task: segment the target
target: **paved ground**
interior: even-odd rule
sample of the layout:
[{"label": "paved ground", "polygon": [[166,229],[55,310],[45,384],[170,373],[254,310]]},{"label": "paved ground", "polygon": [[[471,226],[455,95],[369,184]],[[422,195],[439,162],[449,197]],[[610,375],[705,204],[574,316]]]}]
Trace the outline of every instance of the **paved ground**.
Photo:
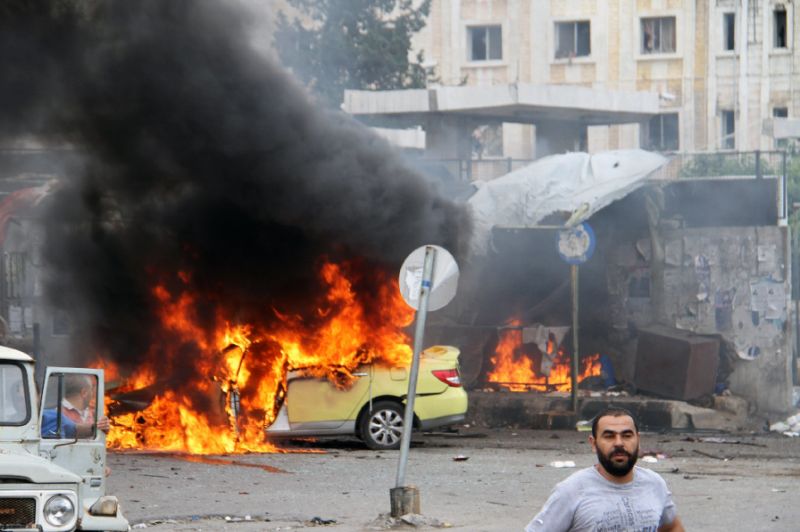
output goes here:
[{"label": "paved ground", "polygon": [[[210,462],[196,462],[169,455],[110,453],[109,462],[114,471],[108,488],[121,499],[125,513],[135,527],[159,530],[285,530],[317,528],[340,531],[376,530],[386,527],[390,491],[396,476],[397,453],[365,451],[356,440],[291,441],[285,446],[292,451],[320,450],[324,453],[295,452],[280,454],[214,457]],[[545,500],[552,486],[575,470],[550,467],[552,461],[574,460],[577,467],[590,466],[595,460],[586,441],[586,433],[571,431],[500,430],[461,428],[458,434],[415,435],[406,480],[421,490],[422,513],[428,524],[419,528],[433,531],[438,523],[467,531],[520,531]],[[665,453],[668,457],[646,465],[664,475],[671,487],[687,530],[719,531],[740,530],[800,530],[800,505],[795,501],[800,474],[800,439],[776,435],[737,435],[696,433],[643,434],[642,450]],[[454,461],[459,454],[469,458],[464,461]]]}]

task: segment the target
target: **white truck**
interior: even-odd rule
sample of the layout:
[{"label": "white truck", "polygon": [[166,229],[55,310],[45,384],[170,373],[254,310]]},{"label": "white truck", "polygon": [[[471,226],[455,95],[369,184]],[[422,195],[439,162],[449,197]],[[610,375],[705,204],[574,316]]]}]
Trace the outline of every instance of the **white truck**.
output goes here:
[{"label": "white truck", "polygon": [[[102,370],[79,368],[47,368],[42,400],[39,404],[34,375],[34,360],[26,354],[6,347],[0,347],[0,531],[24,531],[57,532],[81,530],[127,531],[131,528],[122,514],[116,497],[106,495],[106,458],[105,433],[96,426],[103,414],[104,383]],[[76,391],[76,381],[81,389]]]}]

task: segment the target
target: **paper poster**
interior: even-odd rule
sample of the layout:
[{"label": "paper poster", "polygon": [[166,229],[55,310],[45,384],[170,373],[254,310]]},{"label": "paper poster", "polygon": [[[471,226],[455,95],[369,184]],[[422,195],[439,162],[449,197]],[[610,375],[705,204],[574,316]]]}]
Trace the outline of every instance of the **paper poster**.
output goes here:
[{"label": "paper poster", "polygon": [[414,268],[410,267],[406,269],[405,278],[405,282],[408,289],[408,298],[414,301],[419,300],[423,271],[423,267]]}]

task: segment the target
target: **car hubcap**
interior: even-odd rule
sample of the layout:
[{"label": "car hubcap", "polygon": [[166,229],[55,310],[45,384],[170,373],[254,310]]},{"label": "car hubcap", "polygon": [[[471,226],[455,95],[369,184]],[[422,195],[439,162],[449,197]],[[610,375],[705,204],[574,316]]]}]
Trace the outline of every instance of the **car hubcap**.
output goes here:
[{"label": "car hubcap", "polygon": [[401,416],[396,412],[391,410],[382,410],[377,412],[371,417],[369,427],[370,433],[374,441],[385,446],[391,446],[398,442],[402,434],[403,420]]}]

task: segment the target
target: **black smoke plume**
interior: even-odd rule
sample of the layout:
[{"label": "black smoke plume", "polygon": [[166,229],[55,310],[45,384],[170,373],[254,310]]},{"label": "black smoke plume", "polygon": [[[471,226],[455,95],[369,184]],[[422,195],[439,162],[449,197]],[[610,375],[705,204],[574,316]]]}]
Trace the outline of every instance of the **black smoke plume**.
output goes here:
[{"label": "black smoke plume", "polygon": [[466,211],[435,194],[425,180],[404,166],[398,156],[384,143],[348,117],[316,110],[303,91],[282,69],[251,48],[248,16],[228,2],[192,0],[4,0],[0,5],[0,99],[0,134],[7,136],[34,133],[53,142],[69,142],[85,155],[82,167],[69,169],[67,180],[51,200],[47,223],[46,258],[52,272],[46,289],[55,304],[70,310],[87,345],[128,364],[133,363],[156,342],[153,285],[162,284],[174,295],[184,291],[196,294],[195,310],[211,328],[222,313],[231,322],[268,321],[274,308],[312,318],[314,309],[307,306],[319,291],[319,261],[348,259],[357,263],[363,290],[384,277],[369,272],[395,272],[403,258],[417,246],[428,243],[441,244],[458,256],[464,250],[470,227]]}]

